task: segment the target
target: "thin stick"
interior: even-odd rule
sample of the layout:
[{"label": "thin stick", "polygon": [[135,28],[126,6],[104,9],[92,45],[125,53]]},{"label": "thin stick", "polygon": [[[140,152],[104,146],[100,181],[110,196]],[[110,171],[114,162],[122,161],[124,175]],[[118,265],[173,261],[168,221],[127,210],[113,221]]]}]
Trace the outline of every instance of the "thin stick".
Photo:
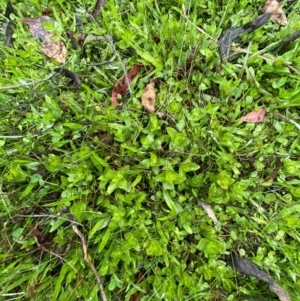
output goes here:
[{"label": "thin stick", "polygon": [[29,86],[44,82],[50,80],[56,73],[57,72],[53,72],[49,74],[48,77],[47,77],[43,79],[30,82],[26,83],[24,83],[16,85],[6,86],[0,87],[0,90],[6,90],[18,88],[23,87]]},{"label": "thin stick", "polygon": [[89,267],[92,271],[96,278],[100,291],[101,297],[103,301],[107,301],[107,297],[106,297],[103,285],[100,277],[95,267],[88,257],[88,251],[85,237],[84,236],[80,231],[75,224],[75,220],[74,217],[67,206],[61,210],[61,213],[66,213],[71,224],[74,232],[78,235],[80,239],[81,239],[83,252],[84,256],[84,260]]},{"label": "thin stick", "polygon": [[93,11],[91,15],[94,18],[92,19],[96,19],[100,12],[102,7],[105,5],[106,1],[107,0],[97,0]]}]

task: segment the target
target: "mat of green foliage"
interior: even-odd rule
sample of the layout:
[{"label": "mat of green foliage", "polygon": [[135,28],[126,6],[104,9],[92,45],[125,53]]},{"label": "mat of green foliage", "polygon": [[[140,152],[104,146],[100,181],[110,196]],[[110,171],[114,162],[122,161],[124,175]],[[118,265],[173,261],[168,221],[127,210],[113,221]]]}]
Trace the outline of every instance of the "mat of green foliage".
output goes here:
[{"label": "mat of green foliage", "polygon": [[[244,49],[235,60],[222,63],[219,53],[217,39],[225,29],[244,25],[262,13],[263,1],[169,1],[107,1],[96,21],[91,20],[88,13],[95,5],[94,1],[25,1],[15,4],[13,47],[0,47],[0,87],[30,82],[45,78],[60,64],[44,55],[39,49],[41,42],[31,35],[21,18],[41,16],[47,6],[53,10],[51,17],[57,21],[56,33],[67,46],[67,68],[78,75],[82,83],[76,90],[69,86],[69,80],[58,75],[45,82],[17,88],[0,90],[0,295],[2,300],[100,300],[99,291],[94,274],[84,261],[81,241],[64,215],[58,216],[62,207],[69,207],[87,241],[88,253],[102,280],[108,300],[277,300],[264,283],[233,270],[230,263],[233,254],[250,260],[266,271],[288,292],[293,300],[300,300],[300,177],[300,84],[300,43],[296,41],[280,54],[269,53],[268,49],[299,29],[300,4],[294,4],[288,14],[288,25],[284,26],[268,21],[265,25],[251,33],[245,33],[235,41],[235,48]],[[136,63],[144,64],[119,106],[111,106],[111,92],[118,79]],[[140,100],[145,87],[153,78],[156,83],[156,110],[172,116],[172,122],[144,112]],[[82,20],[86,35],[105,37],[74,49],[66,34],[67,30],[76,30],[76,16]],[[263,123],[246,123],[239,120],[243,115],[263,107],[268,110]],[[200,201],[210,205],[218,221],[217,226],[201,206]],[[0,2],[1,13],[5,11],[6,1]],[[207,35],[197,31],[199,26]]]}]

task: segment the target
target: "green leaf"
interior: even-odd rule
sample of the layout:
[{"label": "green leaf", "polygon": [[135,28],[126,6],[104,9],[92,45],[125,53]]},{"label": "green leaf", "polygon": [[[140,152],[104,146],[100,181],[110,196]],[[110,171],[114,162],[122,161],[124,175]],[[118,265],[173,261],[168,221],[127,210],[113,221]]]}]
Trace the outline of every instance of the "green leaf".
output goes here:
[{"label": "green leaf", "polygon": [[289,159],[287,159],[283,161],[283,169],[287,174],[292,175],[299,176],[300,174],[300,161],[296,161]]},{"label": "green leaf", "polygon": [[192,162],[186,162],[181,164],[180,163],[180,168],[182,171],[187,172],[198,170],[201,167],[197,164]]},{"label": "green leaf", "polygon": [[108,228],[102,238],[100,245],[99,243],[98,252],[100,253],[104,248],[108,242],[111,235],[111,232],[109,230]]},{"label": "green leaf", "polygon": [[229,173],[225,171],[221,171],[218,175],[217,178],[217,182],[220,187],[226,190],[228,189],[230,185],[234,183],[235,180],[231,178],[230,174]]},{"label": "green leaf", "polygon": [[125,143],[124,142],[121,146],[121,147],[129,150],[135,153],[140,153],[140,150],[138,148],[131,145],[129,145]]},{"label": "green leaf", "polygon": [[69,128],[73,130],[78,130],[82,129],[83,125],[81,124],[69,122],[67,122],[63,123],[64,126]]},{"label": "green leaf", "polygon": [[185,181],[186,179],[187,178],[183,175],[181,175],[170,169],[169,169],[167,170],[166,170],[162,173],[158,175],[155,179],[158,182],[164,182],[172,184],[179,184]]},{"label": "green leaf", "polygon": [[208,258],[212,257],[213,258],[218,256],[224,253],[225,251],[225,245],[224,241],[216,238],[209,238],[211,239],[205,238],[201,238],[197,246],[198,249],[204,252],[205,256]]},{"label": "green leaf", "polygon": [[21,166],[17,165],[13,166],[10,166],[8,172],[4,173],[3,177],[8,180],[13,181],[20,182],[24,182],[27,178],[27,174],[22,170]]},{"label": "green leaf", "polygon": [[62,165],[62,161],[60,157],[53,154],[49,154],[47,162],[45,164],[46,169],[51,172],[53,172],[57,170],[57,169],[61,169]]},{"label": "green leaf", "polygon": [[295,188],[291,189],[291,194],[295,197],[299,199],[300,199],[300,186],[299,188]]},{"label": "green leaf", "polygon": [[161,60],[161,58],[155,57],[151,55],[151,54],[136,47],[135,46],[137,45],[134,45],[135,49],[137,53],[141,58],[147,62],[151,63],[152,65],[156,67],[156,71],[159,72],[163,70],[163,64]]},{"label": "green leaf", "polygon": [[168,190],[163,190],[163,196],[166,203],[169,208],[172,212],[178,213],[178,211],[177,207],[172,199],[170,195],[167,191]]},{"label": "green leaf", "polygon": [[58,300],[58,296],[62,287],[62,284],[65,279],[65,277],[67,273],[70,269],[70,267],[66,262],[62,267],[59,274],[58,278],[56,280],[54,290],[52,297],[52,300],[54,301]]},{"label": "green leaf", "polygon": [[102,167],[109,167],[109,164],[95,152],[92,152],[91,154],[91,158],[93,162],[97,169],[99,169],[101,172],[102,170],[101,166]]},{"label": "green leaf", "polygon": [[163,249],[160,244],[159,241],[155,240],[156,239],[152,239],[145,242],[144,246],[146,250],[147,255],[150,256],[158,256],[163,255],[164,250]]},{"label": "green leaf", "polygon": [[167,130],[167,131],[171,138],[171,142],[170,147],[172,149],[180,149],[178,150],[184,149],[185,146],[189,145],[190,142],[186,135],[183,133],[179,133],[173,128],[168,127]]},{"label": "green leaf", "polygon": [[30,182],[26,187],[26,189],[22,191],[21,195],[20,196],[21,199],[27,196],[32,190],[36,185],[36,183],[32,182]]},{"label": "green leaf", "polygon": [[55,100],[50,97],[51,96],[45,95],[45,99],[47,107],[51,113],[55,118],[56,119],[60,118],[63,112]]},{"label": "green leaf", "polygon": [[89,232],[89,239],[93,238],[93,237],[97,231],[99,231],[107,227],[111,219],[111,216],[109,215],[107,216],[103,215],[105,216],[100,217],[96,224],[93,227]]}]

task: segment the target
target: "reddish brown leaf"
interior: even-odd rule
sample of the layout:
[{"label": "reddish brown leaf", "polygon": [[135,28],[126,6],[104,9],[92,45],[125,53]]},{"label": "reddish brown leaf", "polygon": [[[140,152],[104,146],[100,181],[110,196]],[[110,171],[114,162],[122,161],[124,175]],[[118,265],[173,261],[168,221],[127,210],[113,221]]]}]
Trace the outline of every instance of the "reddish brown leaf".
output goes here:
[{"label": "reddish brown leaf", "polygon": [[46,31],[43,26],[43,23],[48,22],[55,23],[55,20],[47,16],[42,16],[38,18],[26,18],[22,20],[22,22],[29,25],[29,28],[32,35],[37,37],[41,39],[43,43],[40,47],[40,49],[43,53],[61,63],[65,63],[66,59],[66,49],[64,43],[61,41],[54,41],[55,34]]},{"label": "reddish brown leaf", "polygon": [[122,97],[127,91],[131,83],[139,71],[143,64],[137,63],[122,77],[118,80],[113,89],[112,94],[112,104],[115,105],[119,103],[118,99],[118,95],[119,93]]},{"label": "reddish brown leaf", "polygon": [[267,0],[264,5],[263,9],[265,13],[271,13],[271,19],[274,23],[278,23],[284,26],[287,25],[287,20],[286,16],[279,3],[275,0]]},{"label": "reddish brown leaf", "polygon": [[129,300],[130,301],[140,301],[140,292],[138,291],[136,292],[132,295],[131,296]]},{"label": "reddish brown leaf", "polygon": [[264,121],[266,110],[267,109],[264,108],[251,112],[240,118],[241,121],[252,123],[259,123]]}]

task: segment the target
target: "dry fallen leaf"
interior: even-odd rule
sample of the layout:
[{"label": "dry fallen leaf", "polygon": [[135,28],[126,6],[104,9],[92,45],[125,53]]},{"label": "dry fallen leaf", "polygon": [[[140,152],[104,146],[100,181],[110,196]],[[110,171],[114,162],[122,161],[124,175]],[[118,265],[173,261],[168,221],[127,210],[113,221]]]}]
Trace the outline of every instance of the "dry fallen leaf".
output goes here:
[{"label": "dry fallen leaf", "polygon": [[218,221],[213,210],[212,209],[210,205],[202,201],[199,202],[202,207],[206,212],[208,216],[212,219],[215,225],[215,227],[218,223]]},{"label": "dry fallen leaf", "polygon": [[287,291],[284,290],[281,286],[274,282],[270,284],[269,283],[269,288],[271,292],[275,293],[278,297],[280,301],[291,301],[290,297]]},{"label": "dry fallen leaf", "polygon": [[155,84],[154,82],[150,82],[146,87],[142,95],[142,104],[146,110],[150,113],[154,113],[155,109],[155,100],[156,96],[154,88]]},{"label": "dry fallen leaf", "polygon": [[119,103],[118,99],[118,95],[119,93],[122,97],[127,91],[132,81],[135,77],[139,71],[142,65],[143,64],[137,63],[139,64],[135,64],[130,71],[129,71],[123,76],[118,80],[113,89],[112,94],[112,105],[115,105]]},{"label": "dry fallen leaf", "polygon": [[51,40],[50,41],[46,41],[39,47],[42,52],[49,57],[54,59],[60,63],[63,63],[63,65],[66,61],[66,49],[64,43],[61,41],[57,41],[55,42]]},{"label": "dry fallen leaf", "polygon": [[263,8],[264,12],[267,13],[271,13],[271,19],[274,23],[278,23],[284,26],[287,25],[287,20],[286,16],[279,3],[275,0],[267,0]]},{"label": "dry fallen leaf", "polygon": [[61,63],[66,63],[66,49],[64,43],[61,41],[54,41],[53,38],[56,38],[55,34],[46,31],[43,26],[43,23],[48,22],[55,23],[55,20],[47,16],[42,16],[38,18],[26,18],[21,21],[29,26],[29,28],[32,35],[37,37],[41,39],[44,43],[40,46],[40,50],[47,56],[52,58]]},{"label": "dry fallen leaf", "polygon": [[262,270],[254,263],[246,259],[237,256],[233,256],[232,259],[232,265],[234,269],[246,275],[252,276],[268,284],[271,292],[275,293],[278,297],[280,301],[291,301],[290,297],[287,291],[284,290],[281,286],[277,284],[274,280],[266,271]]},{"label": "dry fallen leaf", "polygon": [[264,108],[251,112],[240,118],[241,121],[252,123],[259,123],[264,121],[266,110],[267,109]]}]

